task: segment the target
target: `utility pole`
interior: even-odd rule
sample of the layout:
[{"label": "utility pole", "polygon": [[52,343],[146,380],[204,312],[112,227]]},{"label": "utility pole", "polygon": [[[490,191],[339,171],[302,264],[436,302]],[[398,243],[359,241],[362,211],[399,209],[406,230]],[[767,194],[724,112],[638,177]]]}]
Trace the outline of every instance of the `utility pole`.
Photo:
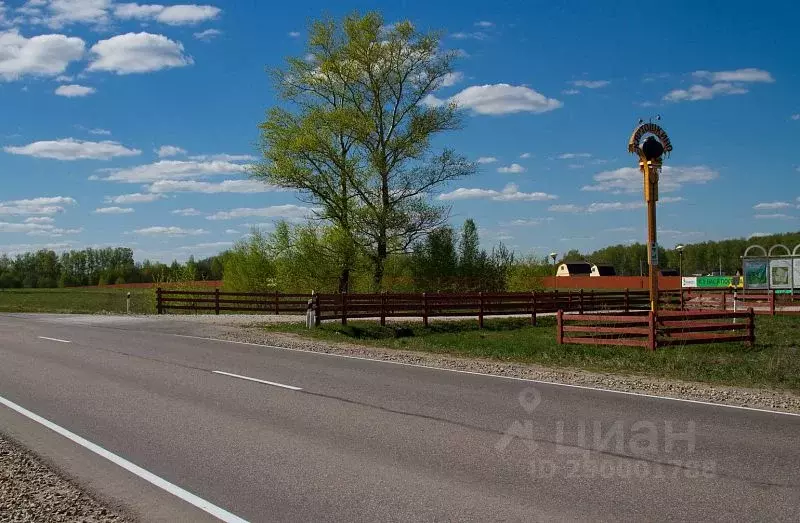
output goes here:
[{"label": "utility pole", "polygon": [[634,131],[629,141],[628,151],[638,156],[640,169],[643,175],[644,195],[647,206],[648,256],[650,307],[654,313],[658,308],[658,277],[659,267],[656,219],[656,205],[658,198],[658,182],[660,170],[662,166],[662,156],[673,149],[669,137],[661,127],[651,122],[645,123],[640,120],[639,125]]}]

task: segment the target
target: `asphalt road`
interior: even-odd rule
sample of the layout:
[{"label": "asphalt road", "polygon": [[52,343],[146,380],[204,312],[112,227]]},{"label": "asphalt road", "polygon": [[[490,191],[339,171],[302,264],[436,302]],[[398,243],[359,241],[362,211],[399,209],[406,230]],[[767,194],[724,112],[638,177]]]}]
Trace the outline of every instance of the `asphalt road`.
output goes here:
[{"label": "asphalt road", "polygon": [[[323,521],[572,520],[621,521],[668,520],[724,521],[800,521],[800,417],[789,415],[456,372],[267,347],[189,338],[145,328],[68,324],[25,316],[0,315],[0,397],[24,408],[222,509],[249,521]],[[0,429],[40,452],[103,497],[129,506],[145,520],[199,520],[203,512],[0,404]]]}]

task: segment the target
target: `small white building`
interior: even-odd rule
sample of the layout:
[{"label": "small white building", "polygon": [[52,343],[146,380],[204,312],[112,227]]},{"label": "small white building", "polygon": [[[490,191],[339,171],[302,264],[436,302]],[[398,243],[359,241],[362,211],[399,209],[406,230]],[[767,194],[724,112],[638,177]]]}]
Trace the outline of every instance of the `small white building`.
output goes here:
[{"label": "small white building", "polygon": [[595,264],[591,266],[591,271],[590,276],[594,277],[609,276],[616,276],[615,268],[611,265],[601,265]]},{"label": "small white building", "polygon": [[559,264],[556,275],[557,277],[580,276],[590,276],[592,272],[592,265],[587,262],[569,262]]}]

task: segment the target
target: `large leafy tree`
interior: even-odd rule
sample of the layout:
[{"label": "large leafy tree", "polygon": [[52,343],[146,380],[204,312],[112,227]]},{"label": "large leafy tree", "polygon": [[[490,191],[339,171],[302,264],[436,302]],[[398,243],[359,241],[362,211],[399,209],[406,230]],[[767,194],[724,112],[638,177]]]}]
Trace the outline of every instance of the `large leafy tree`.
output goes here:
[{"label": "large leafy tree", "polygon": [[448,208],[429,203],[428,193],[447,181],[472,173],[475,167],[450,149],[434,153],[430,141],[439,133],[460,127],[460,115],[455,104],[425,104],[451,72],[455,54],[440,51],[438,35],[418,32],[408,21],[386,27],[380,14],[372,13],[362,16],[355,14],[338,23],[329,19],[312,24],[307,57],[289,60],[288,68],[275,74],[284,99],[292,104],[289,109],[271,109],[263,126],[262,147],[266,161],[256,170],[256,175],[274,184],[299,190],[304,197],[320,206],[319,217],[331,220],[351,240],[365,251],[373,265],[373,286],[380,288],[388,255],[407,251],[415,240],[446,222]]}]

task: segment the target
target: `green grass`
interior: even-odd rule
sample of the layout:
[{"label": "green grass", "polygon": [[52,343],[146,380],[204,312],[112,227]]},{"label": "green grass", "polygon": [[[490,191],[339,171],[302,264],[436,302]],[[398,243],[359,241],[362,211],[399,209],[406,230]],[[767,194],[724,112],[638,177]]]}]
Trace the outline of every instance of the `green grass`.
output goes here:
[{"label": "green grass", "polygon": [[[353,321],[346,326],[327,322],[317,329],[307,330],[304,326],[283,324],[264,327],[269,331],[294,333],[321,340],[345,341],[366,345],[513,362],[531,363],[552,367],[578,368],[591,371],[641,375],[720,384],[773,388],[800,392],[800,317],[771,317],[761,316],[756,319],[756,347],[749,348],[740,343],[697,345],[664,348],[652,353],[632,347],[565,345],[560,346],[555,343],[555,318],[543,316],[536,327],[529,326],[526,319],[503,319],[487,320],[483,330],[478,329],[476,321],[446,322],[432,322],[427,329],[420,323],[395,323],[382,328],[377,322]],[[406,331],[397,337],[398,326]]]},{"label": "green grass", "polygon": [[126,309],[126,294],[131,291],[131,312],[137,314],[148,313],[155,313],[155,295],[152,289],[111,289],[89,288],[65,288],[63,289],[10,289],[0,290],[0,312],[36,312],[59,313],[124,313]]}]

